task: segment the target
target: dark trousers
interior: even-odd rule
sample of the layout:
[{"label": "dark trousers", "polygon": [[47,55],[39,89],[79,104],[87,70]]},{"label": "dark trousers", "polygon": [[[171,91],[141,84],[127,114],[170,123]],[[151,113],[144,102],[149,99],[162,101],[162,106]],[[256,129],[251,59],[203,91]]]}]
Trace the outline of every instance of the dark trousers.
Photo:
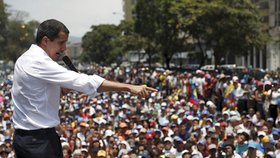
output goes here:
[{"label": "dark trousers", "polygon": [[238,105],[238,111],[241,115],[244,111],[245,112],[247,113],[248,112],[247,105],[247,100],[245,99],[239,99],[238,102],[237,107]]},{"label": "dark trousers", "polygon": [[256,105],[256,111],[259,111],[261,115],[262,119],[265,119],[265,114],[263,104],[263,102],[257,102]]},{"label": "dark trousers", "polygon": [[270,118],[271,116],[274,120],[274,124],[277,117],[278,113],[277,115],[277,105],[270,104],[269,106]]},{"label": "dark trousers", "polygon": [[17,158],[61,158],[63,157],[61,144],[60,139],[54,128],[47,128],[49,129],[30,130],[32,131],[22,130],[16,129],[13,138],[13,146],[15,151],[16,157]]}]

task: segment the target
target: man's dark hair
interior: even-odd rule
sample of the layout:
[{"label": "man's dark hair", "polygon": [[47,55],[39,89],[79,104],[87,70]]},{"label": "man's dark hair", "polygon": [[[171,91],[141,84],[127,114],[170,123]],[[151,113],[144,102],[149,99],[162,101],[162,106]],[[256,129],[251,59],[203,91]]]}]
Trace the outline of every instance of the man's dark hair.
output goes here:
[{"label": "man's dark hair", "polygon": [[51,41],[58,37],[59,32],[64,32],[68,34],[69,34],[69,31],[67,27],[61,22],[57,20],[53,19],[50,19],[45,21],[40,24],[37,30],[36,40],[36,44],[40,44],[41,41],[44,36],[48,37]]}]

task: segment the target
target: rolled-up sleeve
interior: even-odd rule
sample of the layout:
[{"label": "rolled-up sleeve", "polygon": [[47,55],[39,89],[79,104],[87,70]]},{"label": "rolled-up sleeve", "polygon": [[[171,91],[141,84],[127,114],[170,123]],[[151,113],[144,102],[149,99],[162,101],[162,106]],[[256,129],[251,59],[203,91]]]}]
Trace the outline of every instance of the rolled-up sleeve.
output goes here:
[{"label": "rolled-up sleeve", "polygon": [[41,60],[40,59],[36,60],[29,60],[34,62],[28,64],[24,64],[22,68],[23,71],[28,74],[36,78],[38,78],[52,84],[56,84],[61,87],[75,90],[90,95],[97,95],[97,90],[102,83],[105,79],[97,75],[89,75],[81,73],[79,73],[69,70],[53,61],[47,57],[45,59]]}]

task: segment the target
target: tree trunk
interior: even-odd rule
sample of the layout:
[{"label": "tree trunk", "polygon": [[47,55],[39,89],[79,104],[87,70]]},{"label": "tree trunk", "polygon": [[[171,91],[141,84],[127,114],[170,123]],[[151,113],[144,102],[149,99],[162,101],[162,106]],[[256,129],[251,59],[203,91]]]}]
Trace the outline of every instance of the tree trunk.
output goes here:
[{"label": "tree trunk", "polygon": [[198,38],[198,45],[200,50],[199,55],[200,53],[199,57],[200,55],[200,63],[199,67],[202,67],[205,63],[205,55],[203,54],[205,54],[200,41]]},{"label": "tree trunk", "polygon": [[214,53],[215,63],[215,69],[217,69],[217,66],[221,65],[221,60],[223,56],[222,51],[219,49],[214,49]]},{"label": "tree trunk", "polygon": [[170,67],[170,63],[171,59],[172,58],[168,57],[169,56],[165,54],[165,60],[166,68],[169,69]]},{"label": "tree trunk", "polygon": [[147,56],[148,54],[148,60],[147,58],[148,62],[149,70],[151,67],[152,53],[151,49],[147,48],[146,51]]}]

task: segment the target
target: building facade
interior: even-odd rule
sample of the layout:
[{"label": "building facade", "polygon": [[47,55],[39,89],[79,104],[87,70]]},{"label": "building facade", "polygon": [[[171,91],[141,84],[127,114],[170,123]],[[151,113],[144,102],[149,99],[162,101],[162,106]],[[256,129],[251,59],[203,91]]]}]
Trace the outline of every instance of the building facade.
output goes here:
[{"label": "building facade", "polygon": [[268,1],[269,5],[269,33],[272,38],[272,40],[267,44],[267,48],[266,48],[268,56],[267,57],[267,66],[269,70],[275,70],[278,68],[280,68],[280,1],[278,0],[270,0]]},{"label": "building facade", "polygon": [[72,61],[75,66],[78,66],[79,61],[79,57],[80,57],[83,51],[82,47],[81,46],[81,42],[76,42],[78,43],[70,43],[68,44],[66,52],[65,52],[68,57],[69,55],[69,59],[70,57]]},{"label": "building facade", "polygon": [[280,1],[278,0],[253,0],[252,2],[256,4],[260,9],[263,16],[264,28],[262,28],[268,32],[271,39],[264,47],[264,48],[259,50],[254,48],[252,50],[248,50],[248,55],[244,57],[236,57],[236,64],[238,65],[245,66],[251,68],[260,68],[268,70],[275,70],[280,67],[280,13]]}]

